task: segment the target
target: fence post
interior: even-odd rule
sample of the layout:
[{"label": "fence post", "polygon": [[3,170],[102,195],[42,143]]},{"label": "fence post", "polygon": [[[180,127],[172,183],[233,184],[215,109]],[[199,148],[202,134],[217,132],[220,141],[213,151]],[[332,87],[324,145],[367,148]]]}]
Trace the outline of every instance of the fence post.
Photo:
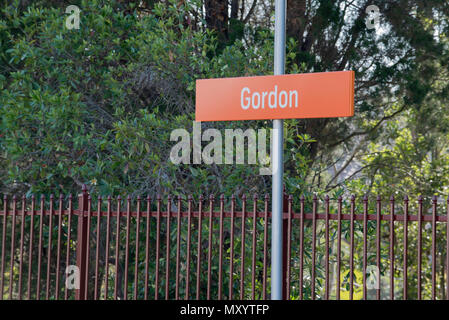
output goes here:
[{"label": "fence post", "polygon": [[79,270],[79,289],[76,290],[75,299],[78,300],[86,300],[87,298],[85,294],[85,286],[87,273],[86,266],[86,259],[87,241],[88,243],[87,234],[87,217],[84,216],[84,212],[88,210],[88,194],[87,189],[85,185],[82,186],[82,192],[79,196],[79,204],[78,227],[77,234],[76,257],[76,263]]},{"label": "fence post", "polygon": [[[284,300],[288,300],[287,293],[287,275],[288,263],[287,259],[288,255],[287,256],[288,244],[288,221],[287,219],[283,219],[283,259],[282,282],[282,299]],[[288,196],[286,192],[285,186],[284,184],[283,191],[283,212],[287,212],[288,204]]]}]

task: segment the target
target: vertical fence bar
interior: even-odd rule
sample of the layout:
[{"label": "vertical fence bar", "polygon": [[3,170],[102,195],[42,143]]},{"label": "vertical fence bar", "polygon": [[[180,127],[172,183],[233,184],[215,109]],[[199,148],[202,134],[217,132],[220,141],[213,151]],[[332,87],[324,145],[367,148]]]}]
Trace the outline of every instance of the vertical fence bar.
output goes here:
[{"label": "vertical fence bar", "polygon": [[301,195],[300,198],[300,244],[299,242],[300,249],[300,253],[299,278],[299,299],[303,301],[303,289],[304,259],[304,211],[305,199],[304,195]]},{"label": "vertical fence bar", "polygon": [[449,300],[449,197],[448,195],[446,202],[446,299]]},{"label": "vertical fence bar", "polygon": [[[70,256],[71,228],[72,219],[73,211],[73,197],[71,193],[69,196],[68,221],[67,228],[67,233],[66,254],[66,271],[70,263]],[[64,299],[67,300],[68,298],[68,287],[66,284],[65,288],[65,292]]]},{"label": "vertical fence bar", "polygon": [[316,218],[317,212],[317,203],[318,199],[316,194],[314,194],[313,199],[313,203],[312,208],[313,206],[312,219],[312,263],[311,284],[311,296],[312,300],[315,300],[315,287],[316,265],[316,224],[317,216]]},{"label": "vertical fence bar", "polygon": [[285,184],[283,187],[283,197],[282,208],[283,208],[281,220],[282,222],[282,283],[281,281],[282,287],[282,300],[288,300],[287,289],[287,279],[288,259],[287,255],[288,247],[288,215],[286,220],[283,214],[287,212],[288,202],[288,196],[285,191]]},{"label": "vertical fence bar", "polygon": [[329,300],[329,197],[327,194],[325,197],[325,252],[325,300]]},{"label": "vertical fence bar", "polygon": [[435,194],[432,199],[432,247],[431,251],[432,259],[432,300],[436,300],[436,231],[437,205],[438,198]]},{"label": "vertical fence bar", "polygon": [[144,299],[147,300],[148,298],[149,273],[149,261],[150,233],[150,229],[151,207],[151,199],[149,195],[147,195],[147,203],[146,224],[146,235],[145,242],[146,240],[145,257],[145,274],[144,287],[145,285],[144,292]]},{"label": "vertical fence bar", "polygon": [[3,199],[4,201],[4,209],[2,232],[2,245],[1,262],[0,260],[1,266],[1,280],[0,295],[0,299],[3,300],[4,298],[4,288],[5,276],[4,272],[5,266],[5,261],[6,241],[6,226],[7,222],[8,204],[8,198],[5,194]]},{"label": "vertical fence bar", "polygon": [[269,198],[268,194],[265,194],[264,205],[264,238],[263,259],[263,289],[262,287],[263,292],[262,296],[263,300],[265,300],[267,296],[267,268],[268,256],[267,258],[268,250],[267,251],[268,243],[268,202]]},{"label": "vertical fence bar", "polygon": [[292,227],[292,214],[293,216],[292,207],[292,201],[293,199],[291,195],[288,198],[287,211],[288,215],[287,224],[287,235],[286,266],[285,264],[286,272],[286,283],[283,284],[286,286],[286,293],[284,299],[286,300],[290,300],[291,280],[291,249]]},{"label": "vertical fence bar", "polygon": [[134,276],[134,300],[137,300],[138,296],[138,279],[139,253],[140,231],[141,206],[141,197],[139,196],[137,197],[136,228],[136,238],[135,255]]},{"label": "vertical fence bar", "polygon": [[114,281],[114,300],[117,300],[118,294],[118,278],[119,262],[119,258],[120,236],[120,226],[121,204],[121,197],[120,194],[117,198],[117,202],[116,223],[116,229],[115,250],[115,276],[116,274]]},{"label": "vertical fence bar", "polygon": [[341,229],[342,207],[342,197],[340,196],[338,197],[337,208],[337,262],[336,283],[336,300],[340,300],[340,284],[341,262]]},{"label": "vertical fence bar", "polygon": [[254,194],[253,212],[252,241],[252,264],[251,268],[252,272],[251,279],[251,284],[252,292],[251,294],[252,300],[255,300],[255,293],[256,265],[256,225],[257,219],[256,221],[257,209],[257,194]]},{"label": "vertical fence bar", "polygon": [[376,260],[377,270],[379,270],[379,275],[378,273],[379,278],[377,279],[379,283],[379,288],[376,289],[376,300],[380,300],[381,296],[380,273],[380,263],[381,255],[380,257],[381,251],[380,253],[381,247],[381,229],[380,231],[381,225],[381,199],[380,195],[378,195],[377,200],[376,207],[377,205],[376,216]]},{"label": "vertical fence bar", "polygon": [[87,219],[84,214],[88,207],[88,197],[87,190],[84,184],[82,188],[82,193],[79,197],[79,204],[78,208],[79,213],[78,218],[77,242],[76,255],[76,262],[79,269],[79,275],[80,277],[79,282],[80,284],[79,289],[76,290],[75,299],[78,300],[84,300],[88,297],[85,296],[86,270],[85,271],[86,261],[87,235]]},{"label": "vertical fence bar", "polygon": [[392,195],[390,199],[390,240],[390,250],[389,254],[390,262],[390,299],[394,301],[394,245],[395,241],[394,230],[394,223],[395,203],[395,199],[393,195]]},{"label": "vertical fence bar", "polygon": [[12,300],[13,288],[14,261],[15,241],[15,227],[16,223],[17,205],[17,198],[14,194],[13,199],[13,208],[12,215],[11,236],[11,240],[10,261],[10,265],[9,286],[9,300]]},{"label": "vertical fence bar", "polygon": [[125,260],[124,281],[124,300],[128,300],[128,280],[129,260],[129,246],[130,238],[129,240],[130,234],[131,212],[131,197],[129,194],[127,198],[126,225],[126,229],[125,250]]},{"label": "vertical fence bar", "polygon": [[91,206],[92,199],[90,193],[88,196],[87,221],[86,232],[86,238],[85,257],[86,255],[85,262],[85,276],[84,280],[85,282],[84,291],[85,289],[84,298],[85,300],[89,299],[88,291],[89,283],[89,271],[90,249],[90,234],[92,209]]},{"label": "vertical fence bar", "polygon": [[95,265],[95,272],[94,293],[94,300],[96,300],[100,297],[98,297],[99,290],[98,292],[99,284],[99,262],[100,258],[99,251],[100,236],[101,214],[101,208],[102,200],[101,196],[98,196],[97,203],[97,218],[96,223],[97,221],[96,230],[96,247],[95,254],[96,252]]},{"label": "vertical fence bar", "polygon": [[418,300],[421,300],[421,290],[422,286],[421,281],[421,274],[422,264],[421,266],[422,258],[422,210],[423,198],[421,194],[418,198],[418,241],[417,245],[418,255],[418,273],[417,284]]},{"label": "vertical fence bar", "polygon": [[363,198],[363,251],[363,299],[367,301],[367,284],[366,280],[367,260],[367,245],[368,241],[367,234],[367,230],[368,224],[367,226],[368,212],[368,196],[365,194]]},{"label": "vertical fence bar", "polygon": [[60,270],[61,240],[62,227],[63,209],[63,195],[64,194],[60,193],[59,200],[59,213],[58,226],[57,255],[56,272],[55,293],[55,299],[58,300],[59,298],[59,290],[60,274]]},{"label": "vertical fence bar", "polygon": [[351,197],[350,219],[350,293],[349,291],[350,300],[353,300],[354,284],[354,229],[355,207],[355,197],[353,194]]},{"label": "vertical fence bar", "polygon": [[408,247],[408,210],[409,200],[407,195],[405,195],[404,198],[404,215],[403,226],[404,230],[403,239],[403,248],[404,246],[403,255],[403,300],[407,300],[407,279],[408,275],[407,270],[408,266],[407,261],[408,251],[407,253]]},{"label": "vertical fence bar", "polygon": [[212,233],[213,225],[212,221],[213,217],[213,210],[214,196],[210,194],[209,209],[209,225],[208,246],[208,261],[207,282],[207,299],[210,300],[211,298],[211,266],[212,260],[211,262],[212,256]]},{"label": "vertical fence bar", "polygon": [[158,300],[159,296],[159,267],[160,245],[160,229],[161,207],[161,196],[157,195],[157,209],[156,215],[157,213],[156,220],[156,258],[155,265],[156,263],[155,270],[155,300]]},{"label": "vertical fence bar", "polygon": [[169,300],[169,289],[170,267],[170,228],[171,206],[171,197],[172,196],[168,195],[167,200],[167,212],[166,223],[167,227],[166,234],[166,251],[165,272],[165,300]]},{"label": "vertical fence bar", "polygon": [[180,268],[180,244],[181,246],[180,238],[181,218],[181,198],[178,194],[177,199],[178,204],[177,223],[177,237],[176,242],[177,240],[176,259],[176,266],[175,285],[175,300],[179,300],[179,288]]},{"label": "vertical fence bar", "polygon": [[204,201],[203,195],[200,195],[199,200],[198,224],[198,228],[197,249],[197,262],[196,271],[197,275],[196,280],[196,300],[199,300],[200,296],[200,286],[201,264],[201,259],[202,231],[202,211],[203,199]]},{"label": "vertical fence bar", "polygon": [[27,291],[27,297],[29,301],[31,298],[31,293],[32,271],[32,261],[33,249],[34,227],[35,203],[35,197],[36,196],[32,195],[31,199],[30,226],[30,237],[29,241],[28,262],[28,275],[27,282],[28,280]]},{"label": "vertical fence bar", "polygon": [[241,275],[240,282],[240,300],[244,300],[244,290],[245,268],[245,233],[246,211],[246,196],[245,193],[242,197],[242,213],[241,234],[241,252],[240,277]]},{"label": "vertical fence bar", "polygon": [[26,198],[24,194],[22,197],[22,204],[21,225],[20,246],[20,251],[19,272],[19,278],[18,295],[18,299],[22,301],[22,278],[23,264],[24,250],[23,252],[24,246],[24,241],[25,223],[26,203]]},{"label": "vertical fence bar", "polygon": [[224,216],[224,194],[220,194],[220,202],[219,233],[219,257],[218,278],[218,300],[222,300],[222,295],[223,279],[222,275],[223,263],[223,226],[224,220],[223,222]]},{"label": "vertical fence bar", "polygon": [[107,199],[107,214],[106,229],[105,250],[105,282],[104,295],[104,299],[107,300],[109,295],[108,294],[109,272],[109,256],[110,236],[110,232],[111,226],[110,228],[111,216],[111,201],[112,199],[110,195],[109,195]]},{"label": "vertical fence bar", "polygon": [[53,225],[54,202],[54,196],[52,193],[50,196],[50,200],[49,221],[48,237],[47,258],[47,265],[46,286],[46,300],[50,299],[49,298],[50,289],[51,271],[51,256]]},{"label": "vertical fence bar", "polygon": [[188,197],[188,219],[187,240],[187,254],[186,261],[187,259],[186,266],[186,285],[185,296],[185,300],[189,300],[190,284],[190,265],[191,237],[191,226],[192,206],[193,197],[190,194]]},{"label": "vertical fence bar", "polygon": [[229,281],[229,300],[232,300],[233,296],[233,284],[234,262],[234,230],[235,208],[235,195],[233,194],[231,198],[231,203],[230,232],[230,250]]}]

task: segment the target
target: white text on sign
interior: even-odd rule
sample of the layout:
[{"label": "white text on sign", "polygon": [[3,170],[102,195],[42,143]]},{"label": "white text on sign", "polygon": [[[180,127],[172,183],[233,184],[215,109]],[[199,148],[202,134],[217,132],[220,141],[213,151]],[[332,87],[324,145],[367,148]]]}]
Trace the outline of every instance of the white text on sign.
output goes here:
[{"label": "white text on sign", "polygon": [[293,107],[298,108],[298,92],[295,90],[290,90],[287,94],[287,91],[283,90],[278,93],[278,87],[276,84],[273,91],[266,91],[260,92],[256,91],[252,92],[248,87],[244,87],[241,91],[241,106],[243,110],[247,110],[251,107],[254,109],[258,109],[261,107],[263,110],[267,105],[270,109],[274,109],[278,107],[283,108],[295,106]]}]

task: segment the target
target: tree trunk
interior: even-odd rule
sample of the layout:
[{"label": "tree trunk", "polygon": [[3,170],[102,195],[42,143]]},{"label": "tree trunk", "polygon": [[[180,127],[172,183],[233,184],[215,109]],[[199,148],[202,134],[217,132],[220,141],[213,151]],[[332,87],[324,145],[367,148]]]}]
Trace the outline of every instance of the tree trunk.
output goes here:
[{"label": "tree trunk", "polygon": [[299,41],[299,47],[301,47],[302,39],[304,31],[306,21],[305,17],[306,7],[306,0],[288,0],[287,3],[288,10],[287,11],[287,36],[292,37]]},{"label": "tree trunk", "polygon": [[205,18],[208,28],[217,31],[219,40],[226,40],[228,37],[228,22],[229,18],[228,13],[228,0],[205,0],[205,12],[206,16]]},{"label": "tree trunk", "polygon": [[231,3],[231,19],[238,19],[239,2],[239,0],[232,0]]}]

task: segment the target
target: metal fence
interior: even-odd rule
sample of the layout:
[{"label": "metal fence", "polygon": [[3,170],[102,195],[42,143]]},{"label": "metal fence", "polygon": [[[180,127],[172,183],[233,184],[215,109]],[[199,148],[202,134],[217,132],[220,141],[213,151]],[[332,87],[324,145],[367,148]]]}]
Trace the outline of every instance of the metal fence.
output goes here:
[{"label": "metal fence", "polygon": [[[270,252],[271,218],[268,195],[261,199],[256,196],[225,199],[181,197],[163,199],[100,198],[93,200],[84,187],[75,210],[72,196],[11,199],[4,197],[0,212],[1,240],[0,299],[270,299]],[[379,197],[373,201],[324,197],[321,201],[315,195],[309,202],[303,197],[296,199],[291,196],[284,198],[284,299],[447,299],[449,295],[449,226],[448,222],[449,199],[442,207],[435,196],[429,201],[420,197],[410,205],[407,197],[398,202],[393,198],[383,202]],[[447,214],[438,214],[440,206]]]}]

